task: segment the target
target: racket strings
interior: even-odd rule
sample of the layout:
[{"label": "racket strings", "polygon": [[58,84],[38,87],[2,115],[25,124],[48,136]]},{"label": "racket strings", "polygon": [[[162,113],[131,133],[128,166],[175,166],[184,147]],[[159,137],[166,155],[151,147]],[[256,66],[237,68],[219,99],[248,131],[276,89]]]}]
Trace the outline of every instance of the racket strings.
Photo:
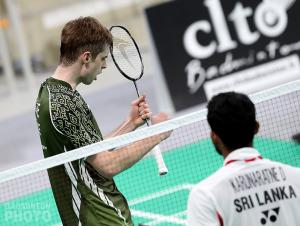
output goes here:
[{"label": "racket strings", "polygon": [[124,30],[120,28],[116,27],[111,30],[111,31],[113,38],[113,42],[112,55],[114,60],[116,64],[122,72],[132,79],[136,80],[140,78],[143,71],[143,66],[139,52],[133,40],[129,34]]}]

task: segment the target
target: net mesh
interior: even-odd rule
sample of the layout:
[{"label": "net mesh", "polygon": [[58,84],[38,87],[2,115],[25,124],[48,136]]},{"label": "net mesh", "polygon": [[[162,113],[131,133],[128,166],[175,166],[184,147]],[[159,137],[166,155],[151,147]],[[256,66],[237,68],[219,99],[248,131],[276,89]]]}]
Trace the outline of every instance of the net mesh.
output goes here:
[{"label": "net mesh", "polygon": [[113,37],[113,42],[112,55],[117,66],[126,76],[134,80],[135,80],[139,79],[142,75],[143,71],[143,66],[141,58],[133,40],[127,31],[117,26],[116,27],[112,27],[110,31]]},{"label": "net mesh", "polygon": [[[169,172],[166,176],[158,176],[157,167],[153,156],[149,155],[129,169],[118,175],[114,178],[119,190],[123,193],[127,200],[132,216],[135,225],[184,225],[186,218],[186,210],[188,194],[194,185],[214,172],[223,165],[223,160],[215,151],[209,137],[210,130],[206,118],[206,110],[202,110],[153,126],[135,131],[131,133],[78,149],[0,173],[0,225],[6,226],[11,225],[62,225],[60,216],[49,181],[48,171],[60,166],[66,169],[69,162],[75,162],[97,152],[110,149],[117,151],[121,146],[173,129],[171,137],[160,144]],[[300,132],[300,81],[296,81],[251,96],[256,106],[257,118],[260,123],[260,130],[254,141],[254,145],[264,157],[277,161],[300,167],[300,144],[291,138]],[[61,179],[65,171],[57,171],[54,177]],[[67,215],[76,207],[66,208],[61,209]],[[57,199],[58,203],[61,198],[68,194],[60,194]],[[81,200],[81,209],[88,200]],[[62,180],[58,186],[63,186],[64,182]],[[85,217],[81,211],[81,219]]]}]

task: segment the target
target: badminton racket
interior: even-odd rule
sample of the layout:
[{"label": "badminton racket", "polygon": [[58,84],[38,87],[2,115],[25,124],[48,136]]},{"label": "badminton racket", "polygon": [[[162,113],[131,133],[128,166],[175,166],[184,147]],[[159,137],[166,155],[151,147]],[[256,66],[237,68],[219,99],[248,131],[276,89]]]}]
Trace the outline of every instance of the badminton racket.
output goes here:
[{"label": "badminton racket", "polygon": [[[109,29],[113,37],[113,44],[110,50],[111,55],[114,63],[121,74],[126,78],[133,82],[138,97],[140,97],[137,85],[137,81],[143,76],[144,72],[144,66],[141,54],[140,53],[139,48],[136,42],[130,33],[125,27],[121,26],[113,26]],[[166,166],[160,149],[157,144],[152,150],[154,156],[158,167],[159,175],[163,175],[167,174],[168,170]],[[147,126],[150,126],[150,120],[146,119]]]}]

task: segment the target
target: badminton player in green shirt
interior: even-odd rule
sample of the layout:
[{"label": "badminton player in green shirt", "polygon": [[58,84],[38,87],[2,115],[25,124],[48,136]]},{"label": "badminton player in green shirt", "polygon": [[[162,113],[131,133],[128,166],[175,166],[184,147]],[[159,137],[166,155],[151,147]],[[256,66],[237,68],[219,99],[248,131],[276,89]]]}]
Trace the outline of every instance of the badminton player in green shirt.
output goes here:
[{"label": "badminton player in green shirt", "polygon": [[[109,31],[95,19],[91,17],[83,17],[67,22],[61,33],[60,62],[52,77],[43,82],[40,88],[36,104],[36,115],[44,156],[47,157],[62,153],[100,141],[104,139],[93,115],[83,98],[75,88],[81,83],[88,85],[92,83],[107,65],[106,64],[109,48],[112,44],[112,37]],[[129,208],[126,199],[118,189],[113,179],[115,175],[127,169],[137,162],[157,144],[170,136],[170,131],[153,137],[142,140],[113,151],[107,150],[89,157],[61,165],[48,170],[51,185],[59,213],[64,226],[84,225],[88,226],[105,225],[109,226],[128,225],[133,225]],[[151,112],[144,95],[132,102],[129,117],[115,130],[109,136],[117,136],[134,130],[144,124],[145,120],[151,116]],[[167,120],[167,114],[161,113],[152,117],[153,124]]]}]

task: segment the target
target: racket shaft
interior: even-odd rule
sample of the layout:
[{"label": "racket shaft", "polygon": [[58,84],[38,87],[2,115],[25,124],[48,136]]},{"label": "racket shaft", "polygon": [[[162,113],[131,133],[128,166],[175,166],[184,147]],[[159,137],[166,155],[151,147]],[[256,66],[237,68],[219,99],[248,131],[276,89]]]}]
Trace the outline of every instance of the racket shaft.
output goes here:
[{"label": "racket shaft", "polygon": [[168,170],[166,166],[160,149],[158,145],[156,145],[152,150],[152,152],[154,156],[157,163],[159,174],[160,175],[164,175],[168,173]]}]

